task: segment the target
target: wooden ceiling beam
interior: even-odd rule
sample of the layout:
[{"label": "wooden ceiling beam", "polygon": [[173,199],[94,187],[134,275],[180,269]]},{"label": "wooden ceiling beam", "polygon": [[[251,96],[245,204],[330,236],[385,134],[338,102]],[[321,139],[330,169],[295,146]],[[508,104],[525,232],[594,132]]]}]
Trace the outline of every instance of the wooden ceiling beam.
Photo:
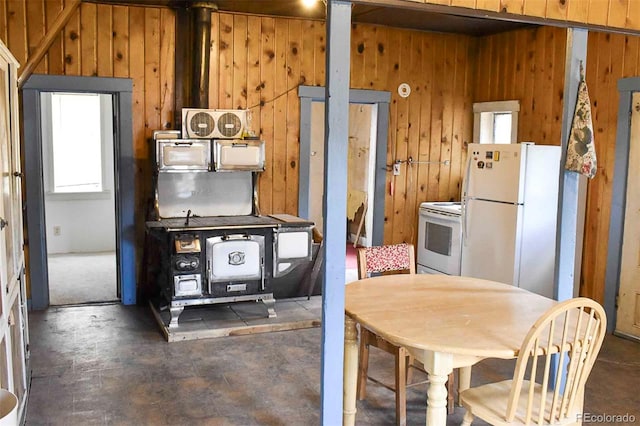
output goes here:
[{"label": "wooden ceiling beam", "polygon": [[20,90],[26,81],[31,75],[55,39],[71,17],[80,4],[82,0],[71,0],[58,16],[33,53],[28,59],[18,78],[18,85]]}]

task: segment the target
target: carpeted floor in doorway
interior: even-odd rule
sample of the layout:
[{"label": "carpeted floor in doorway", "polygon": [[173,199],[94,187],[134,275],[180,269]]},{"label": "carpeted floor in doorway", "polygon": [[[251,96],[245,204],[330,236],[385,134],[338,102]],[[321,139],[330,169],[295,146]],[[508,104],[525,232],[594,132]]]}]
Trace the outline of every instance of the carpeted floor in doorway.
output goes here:
[{"label": "carpeted floor in doorway", "polygon": [[116,272],[116,259],[115,252],[103,252],[99,253],[87,253],[53,254],[48,256],[49,285],[50,305],[57,305],[78,304],[92,302],[103,302],[117,300],[116,289],[117,285]]}]

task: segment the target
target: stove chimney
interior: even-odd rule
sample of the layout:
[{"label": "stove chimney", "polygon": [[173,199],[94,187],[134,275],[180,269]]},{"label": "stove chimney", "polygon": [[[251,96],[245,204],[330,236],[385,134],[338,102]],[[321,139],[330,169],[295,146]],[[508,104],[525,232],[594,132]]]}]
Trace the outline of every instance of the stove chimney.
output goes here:
[{"label": "stove chimney", "polygon": [[209,108],[209,101],[208,94],[209,88],[211,29],[211,13],[219,9],[214,2],[206,1],[197,1],[193,3],[186,1],[172,3],[177,10],[176,21],[175,67],[176,78],[174,128],[181,129],[181,110],[186,107],[203,108]]},{"label": "stove chimney", "polygon": [[192,26],[193,30],[192,35],[193,36],[192,45],[193,58],[191,72],[191,103],[193,107],[200,108],[209,108],[209,89],[210,57],[211,31],[211,13],[217,10],[217,5],[211,2],[200,1],[195,3],[191,6]]}]

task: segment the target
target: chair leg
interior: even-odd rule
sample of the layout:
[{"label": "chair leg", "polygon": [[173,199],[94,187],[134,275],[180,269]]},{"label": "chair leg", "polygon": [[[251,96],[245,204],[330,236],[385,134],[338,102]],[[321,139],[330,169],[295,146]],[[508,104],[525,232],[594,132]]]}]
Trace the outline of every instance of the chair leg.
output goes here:
[{"label": "chair leg", "polygon": [[459,400],[459,395],[465,390],[470,388],[471,378],[471,365],[466,367],[462,367],[458,369],[458,405],[460,406],[461,404]]},{"label": "chair leg", "polygon": [[357,392],[357,399],[362,400],[366,398],[366,388],[368,373],[369,349],[369,332],[364,327],[360,327],[360,337],[359,356],[358,369]]},{"label": "chair leg", "polygon": [[469,411],[471,410],[467,410],[463,418],[463,423],[462,421],[461,426],[470,426],[474,418],[473,414]]},{"label": "chair leg", "polygon": [[414,357],[407,353],[406,360],[406,381],[407,385],[412,383],[413,372],[413,368],[409,368],[414,364]]},{"label": "chair leg", "polygon": [[447,384],[448,395],[447,398],[447,413],[450,414],[454,413],[455,408],[454,387],[454,374],[453,372],[449,374]]},{"label": "chair leg", "polygon": [[395,355],[395,363],[396,367],[395,376],[396,410],[396,424],[399,426],[406,426],[406,396],[407,352],[405,348],[399,347]]}]

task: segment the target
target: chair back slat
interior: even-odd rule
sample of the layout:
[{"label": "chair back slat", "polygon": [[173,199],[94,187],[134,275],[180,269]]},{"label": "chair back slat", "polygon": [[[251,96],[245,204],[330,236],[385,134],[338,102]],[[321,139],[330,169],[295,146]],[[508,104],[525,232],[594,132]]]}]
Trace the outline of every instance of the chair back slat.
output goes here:
[{"label": "chair back slat", "polygon": [[[545,357],[545,365],[544,367],[542,389],[548,389],[549,383],[551,362],[551,358],[550,354],[554,352],[554,340],[555,326],[556,322],[554,317],[549,323],[547,339],[547,345],[544,351]],[[538,413],[546,413],[546,408],[547,398],[540,398],[539,408]],[[538,414],[538,425],[542,425],[544,420],[546,420],[544,415]],[[529,377],[531,382],[536,382],[536,376]]]},{"label": "chair back slat", "polygon": [[[555,373],[556,379],[554,386],[555,391],[554,393],[550,411],[555,421],[559,420],[561,416],[558,403],[561,405],[561,396],[559,390],[561,389],[562,383],[563,372],[565,364],[564,359],[560,359],[557,363],[556,374]],[[566,311],[565,314],[563,331],[560,348],[564,348],[567,344],[569,325],[571,320],[570,311]]]},{"label": "chair back slat", "polygon": [[[606,317],[603,309],[598,303],[586,298],[576,298],[557,304],[538,320],[531,328],[520,349],[517,360],[505,418],[506,422],[513,422],[516,415],[526,424],[535,423],[539,425],[560,422],[577,414],[576,402],[581,400],[585,384],[602,344],[606,330]],[[526,385],[526,410],[517,413],[522,391]],[[538,362],[544,362],[541,383],[537,384]],[[552,359],[557,356],[557,366],[552,368]],[[557,375],[552,381],[552,373]],[[567,358],[568,364],[564,365]]]},{"label": "chair back slat", "polygon": [[408,270],[410,274],[415,274],[415,262],[414,247],[410,244],[404,243],[400,244],[377,246],[359,248],[357,254],[359,279],[363,279],[374,273],[398,271]]},{"label": "chair back slat", "polygon": [[595,313],[592,309],[589,315],[589,319],[588,324],[580,342],[580,351],[578,371],[574,380],[570,397],[569,405],[572,406],[576,399],[580,390],[583,389],[589,374],[592,366],[595,361],[599,347],[594,348],[594,340],[592,336],[593,331],[599,329],[602,324],[600,320],[595,317]]}]

